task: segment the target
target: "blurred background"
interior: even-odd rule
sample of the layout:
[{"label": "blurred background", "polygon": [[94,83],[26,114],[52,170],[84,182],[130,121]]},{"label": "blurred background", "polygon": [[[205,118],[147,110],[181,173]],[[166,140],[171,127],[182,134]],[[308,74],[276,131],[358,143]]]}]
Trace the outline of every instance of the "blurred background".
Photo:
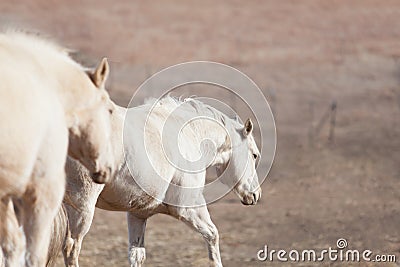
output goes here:
[{"label": "blurred background", "polygon": [[[400,255],[400,11],[400,2],[396,0],[319,1],[313,0],[293,1],[151,1],[59,0],[18,1],[2,0],[0,4],[0,24],[5,27],[18,27],[40,32],[77,51],[74,56],[86,65],[93,66],[104,56],[108,56],[111,66],[111,74],[108,86],[112,99],[121,105],[127,105],[133,93],[146,78],[165,67],[182,62],[196,60],[211,60],[234,66],[252,78],[263,91],[271,106],[276,120],[278,143],[274,165],[263,186],[263,196],[258,206],[246,207],[232,194],[209,207],[212,217],[220,232],[222,260],[225,266],[291,266],[290,263],[263,263],[256,260],[257,251],[266,245],[275,249],[324,249],[330,246],[335,247],[337,238],[346,238],[350,249],[369,249],[376,253]],[[149,220],[146,236],[146,266],[207,266],[207,253],[202,238],[179,222],[166,216],[157,215]],[[81,266],[128,266],[127,253],[127,230],[124,213],[97,210],[92,228],[84,241],[80,260]],[[354,266],[348,263],[326,263],[313,266]],[[298,263],[294,266],[309,266],[311,263]],[[387,262],[384,266],[398,266]],[[61,257],[58,266],[63,266]]]}]

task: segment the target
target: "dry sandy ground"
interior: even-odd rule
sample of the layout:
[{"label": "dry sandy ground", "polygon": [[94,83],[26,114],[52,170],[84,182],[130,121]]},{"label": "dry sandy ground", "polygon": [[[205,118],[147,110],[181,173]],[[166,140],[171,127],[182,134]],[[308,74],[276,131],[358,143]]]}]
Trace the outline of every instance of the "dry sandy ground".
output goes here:
[{"label": "dry sandy ground", "polygon": [[[275,249],[321,249],[334,246],[338,238],[346,238],[351,249],[370,249],[376,253],[395,254],[400,257],[400,97],[400,2],[395,0],[321,1],[146,1],[30,1],[22,2],[4,0],[0,2],[0,21],[6,25],[17,25],[41,30],[80,52],[79,59],[93,64],[103,56],[108,56],[111,62],[112,72],[110,84],[112,99],[125,106],[138,85],[151,74],[169,65],[191,60],[213,60],[233,65],[246,73],[261,87],[273,106],[278,134],[278,144],[275,162],[267,180],[262,186],[264,191],[262,200],[256,207],[243,207],[234,195],[230,195],[210,207],[211,214],[220,231],[222,256],[225,266],[353,266],[349,263],[261,263],[256,260],[256,252],[266,244]],[[148,223],[146,238],[147,257],[146,266],[207,266],[207,253],[201,238],[181,223],[165,216],[154,216]],[[127,266],[127,236],[125,214],[98,210],[91,230],[84,243],[81,258],[81,266]],[[328,143],[328,124],[323,124],[318,134],[311,134],[334,99],[338,104],[334,143]],[[380,266],[397,266],[386,262]],[[363,263],[354,266],[367,266]]]}]

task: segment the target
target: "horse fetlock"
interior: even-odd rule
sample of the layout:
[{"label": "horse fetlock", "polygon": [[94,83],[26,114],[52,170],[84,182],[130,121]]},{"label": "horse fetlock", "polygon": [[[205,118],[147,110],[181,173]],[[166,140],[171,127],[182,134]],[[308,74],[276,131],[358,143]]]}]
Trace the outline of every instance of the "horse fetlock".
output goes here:
[{"label": "horse fetlock", "polygon": [[219,233],[217,228],[215,227],[209,227],[211,228],[207,229],[207,232],[203,234],[203,236],[207,242],[211,245],[216,245],[219,241]]},{"label": "horse fetlock", "polygon": [[128,254],[131,267],[140,267],[144,262],[146,258],[145,252],[145,248],[141,247],[131,247],[129,250]]}]

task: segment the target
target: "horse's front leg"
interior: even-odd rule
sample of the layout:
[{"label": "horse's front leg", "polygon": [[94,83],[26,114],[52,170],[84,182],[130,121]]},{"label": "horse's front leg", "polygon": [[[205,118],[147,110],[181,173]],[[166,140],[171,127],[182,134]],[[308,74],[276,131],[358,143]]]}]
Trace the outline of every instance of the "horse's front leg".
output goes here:
[{"label": "horse's front leg", "polygon": [[65,266],[72,267],[80,267],[78,262],[83,240],[90,228],[93,220],[96,202],[97,198],[103,187],[102,185],[97,186],[90,188],[82,189],[83,192],[76,193],[73,197],[70,192],[67,192],[64,203],[67,212],[68,222],[68,232],[63,251]]},{"label": "horse's front leg", "polygon": [[146,258],[145,254],[144,241],[145,230],[147,218],[137,218],[133,213],[127,212],[127,217],[129,236],[129,244],[128,253],[130,265],[132,267],[141,267],[144,262]]},{"label": "horse's front leg", "polygon": [[206,206],[201,207],[191,208],[176,208],[176,214],[170,214],[178,219],[182,220],[192,228],[196,231],[200,233],[207,243],[209,259],[210,259],[210,266],[217,267],[222,267],[219,246],[219,236],[218,231],[211,219],[208,211]]}]

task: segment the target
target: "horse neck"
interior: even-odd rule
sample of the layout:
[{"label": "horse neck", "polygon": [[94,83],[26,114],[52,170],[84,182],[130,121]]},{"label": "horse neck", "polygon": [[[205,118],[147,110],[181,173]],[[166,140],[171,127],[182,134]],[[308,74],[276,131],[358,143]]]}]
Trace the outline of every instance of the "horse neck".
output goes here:
[{"label": "horse neck", "polygon": [[72,114],[84,108],[89,105],[91,101],[95,100],[94,93],[94,85],[92,85],[90,79],[79,65],[72,62],[67,62],[62,65],[61,64],[57,67],[50,71],[55,78],[54,82],[56,83],[55,89],[59,99],[63,106],[65,112],[67,116]]},{"label": "horse neck", "polygon": [[125,117],[127,110],[126,108],[116,105],[115,104],[116,112],[115,116],[111,116],[111,129],[112,127],[111,137],[112,147],[114,151],[114,156],[116,160],[116,161],[120,163],[124,161],[123,146],[123,129]]},{"label": "horse neck", "polygon": [[195,128],[195,133],[198,140],[208,140],[212,141],[215,145],[214,149],[216,149],[216,158],[212,165],[224,164],[230,158],[226,158],[226,155],[222,155],[223,152],[226,151],[226,147],[230,147],[231,141],[227,131],[230,131],[230,124],[222,126],[218,126],[215,122],[207,120],[203,121],[203,123],[200,119],[199,125]]}]

